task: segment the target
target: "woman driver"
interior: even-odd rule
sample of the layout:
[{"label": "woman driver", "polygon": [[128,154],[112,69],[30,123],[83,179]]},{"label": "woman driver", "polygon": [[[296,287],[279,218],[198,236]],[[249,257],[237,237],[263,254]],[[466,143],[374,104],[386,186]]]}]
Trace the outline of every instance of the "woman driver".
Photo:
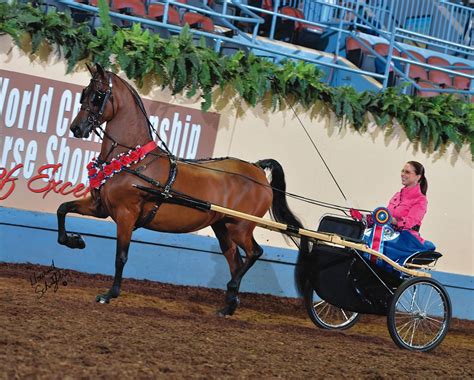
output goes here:
[{"label": "woman driver", "polygon": [[[401,172],[402,189],[393,196],[389,201],[388,208],[392,216],[391,223],[394,229],[401,233],[396,239],[385,241],[383,253],[389,257],[397,261],[403,261],[414,252],[434,250],[435,248],[434,244],[421,238],[419,231],[423,218],[427,210],[427,199],[426,194],[428,186],[423,165],[415,161],[409,161],[405,165]],[[361,220],[363,216],[356,210],[351,209],[351,215],[354,219]],[[369,227],[372,223],[370,214],[367,219]]]}]

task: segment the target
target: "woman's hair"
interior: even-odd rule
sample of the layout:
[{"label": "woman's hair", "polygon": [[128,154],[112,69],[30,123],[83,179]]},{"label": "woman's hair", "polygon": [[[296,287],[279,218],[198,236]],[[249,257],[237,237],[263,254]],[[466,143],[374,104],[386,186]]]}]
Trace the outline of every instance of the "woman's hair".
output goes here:
[{"label": "woman's hair", "polygon": [[422,164],[416,161],[409,161],[408,164],[412,166],[415,170],[416,175],[421,175],[421,177],[419,181],[421,191],[425,196],[428,188],[428,184],[427,180],[425,176],[425,170]]}]

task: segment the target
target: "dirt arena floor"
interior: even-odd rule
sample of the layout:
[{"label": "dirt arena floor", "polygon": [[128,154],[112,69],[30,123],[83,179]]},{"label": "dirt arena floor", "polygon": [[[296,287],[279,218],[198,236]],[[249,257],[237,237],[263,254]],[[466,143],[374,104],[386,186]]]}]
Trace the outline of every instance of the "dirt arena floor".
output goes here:
[{"label": "dirt arena floor", "polygon": [[[454,320],[447,336],[441,345],[431,353],[414,353],[397,348],[390,338],[384,317],[365,316],[350,330],[334,332],[317,329],[306,315],[301,301],[263,295],[241,294],[241,306],[232,318],[217,317],[213,312],[223,304],[223,291],[170,285],[147,281],[124,280],[122,297],[108,305],[96,304],[95,295],[109,288],[111,277],[56,270],[52,272],[45,266],[0,264],[0,379],[43,378],[48,379],[83,378],[202,378],[408,378],[474,378],[474,322]],[[58,280],[45,290],[42,276]]]}]

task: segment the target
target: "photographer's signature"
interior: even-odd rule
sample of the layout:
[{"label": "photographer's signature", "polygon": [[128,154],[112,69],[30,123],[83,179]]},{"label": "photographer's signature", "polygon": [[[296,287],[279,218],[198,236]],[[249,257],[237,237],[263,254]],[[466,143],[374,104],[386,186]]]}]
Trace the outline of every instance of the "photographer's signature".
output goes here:
[{"label": "photographer's signature", "polygon": [[52,288],[54,292],[57,292],[59,285],[67,286],[68,282],[67,281],[70,275],[68,270],[56,268],[52,260],[52,265],[46,270],[38,273],[34,273],[34,274],[30,276],[30,282],[31,286],[34,290],[37,295],[37,299],[43,297],[48,290]]}]

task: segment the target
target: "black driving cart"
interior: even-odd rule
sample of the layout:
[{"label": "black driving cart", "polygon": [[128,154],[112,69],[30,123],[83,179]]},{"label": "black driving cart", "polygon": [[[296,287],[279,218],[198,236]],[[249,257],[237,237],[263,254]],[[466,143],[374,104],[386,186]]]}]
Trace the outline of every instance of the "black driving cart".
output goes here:
[{"label": "black driving cart", "polygon": [[[318,239],[314,241],[308,260],[307,282],[304,291],[305,306],[311,319],[318,327],[326,329],[347,329],[354,325],[362,314],[386,315],[388,329],[393,340],[399,347],[416,351],[429,351],[439,345],[447,333],[451,317],[451,304],[449,296],[442,284],[432,278],[429,272],[442,255],[434,251],[416,252],[401,266],[378,252],[370,251],[362,239],[365,227],[362,222],[326,214],[320,221],[317,233],[332,234],[342,239],[337,243]],[[370,260],[374,256],[378,260]]]}]

